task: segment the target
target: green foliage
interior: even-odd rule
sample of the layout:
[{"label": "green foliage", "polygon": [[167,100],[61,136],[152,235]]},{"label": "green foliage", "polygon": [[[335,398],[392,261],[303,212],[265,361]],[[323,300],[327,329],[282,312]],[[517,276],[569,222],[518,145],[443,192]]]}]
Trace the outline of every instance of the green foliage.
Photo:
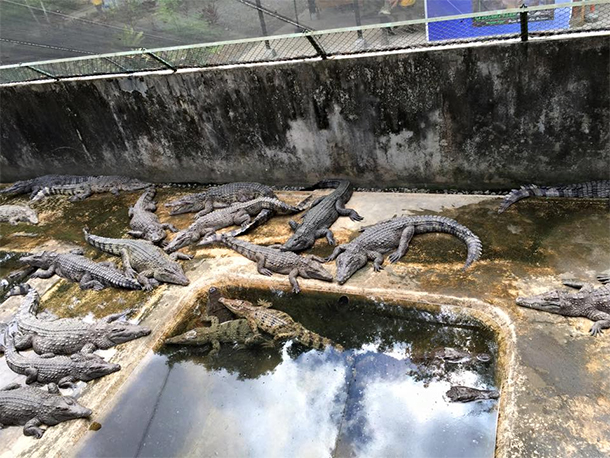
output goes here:
[{"label": "green foliage", "polygon": [[115,40],[117,41],[120,46],[132,48],[139,48],[144,37],[144,32],[135,30],[130,26],[124,26],[123,31],[115,36]]}]

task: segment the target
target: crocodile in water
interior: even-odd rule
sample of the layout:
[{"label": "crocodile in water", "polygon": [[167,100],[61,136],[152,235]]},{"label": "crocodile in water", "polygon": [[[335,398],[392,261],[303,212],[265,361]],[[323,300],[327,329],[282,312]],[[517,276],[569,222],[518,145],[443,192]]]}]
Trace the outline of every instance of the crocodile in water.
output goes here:
[{"label": "crocodile in water", "polygon": [[411,239],[415,234],[431,232],[442,232],[452,234],[464,242],[469,248],[464,270],[480,257],[482,250],[480,239],[464,226],[449,218],[438,216],[401,216],[385,221],[363,229],[361,235],[349,243],[336,247],[332,254],[326,260],[330,261],[336,259],[337,269],[337,281],[341,284],[345,283],[356,271],[365,266],[368,260],[372,260],[375,272],[381,270],[384,259],[384,255],[391,251],[396,250],[388,257],[391,263],[397,262],[407,252]]},{"label": "crocodile in water", "polygon": [[252,216],[258,215],[264,210],[269,210],[268,217],[275,213],[280,214],[288,214],[297,213],[303,210],[311,199],[311,196],[296,206],[289,205],[276,198],[266,197],[260,197],[250,201],[236,203],[228,207],[215,210],[199,217],[186,230],[182,231],[175,236],[165,249],[168,252],[172,252],[212,235],[216,230],[233,225],[239,225],[244,229],[252,227]]},{"label": "crocodile in water", "polygon": [[345,208],[345,205],[351,197],[353,192],[353,188],[350,182],[346,180],[324,180],[307,189],[313,189],[327,187],[336,188],[333,192],[314,201],[310,209],[303,215],[301,224],[291,220],[289,224],[294,233],[281,247],[282,250],[291,251],[301,251],[313,246],[317,238],[326,237],[329,244],[334,246],[335,242],[334,237],[329,228],[340,216],[347,216],[353,221],[361,221],[363,218],[354,210]]},{"label": "crocodile in water", "polygon": [[38,292],[34,289],[30,289],[24,299],[15,318],[19,332],[15,337],[15,348],[20,351],[32,347],[36,353],[41,355],[51,353],[59,355],[69,355],[81,351],[89,354],[97,349],[106,349],[147,335],[151,332],[149,328],[119,320],[125,313],[111,315],[90,323],[74,318],[44,319],[36,316],[40,300]]},{"label": "crocodile in water", "polygon": [[134,206],[129,208],[128,212],[130,219],[129,225],[131,229],[128,234],[136,238],[142,238],[158,245],[167,237],[166,230],[174,232],[178,232],[177,228],[171,224],[167,223],[161,223],[155,213],[157,206],[153,199],[156,193],[156,189],[150,186],[139,198]]},{"label": "crocodile in water", "polygon": [[594,336],[601,334],[603,329],[610,329],[610,283],[607,283],[608,278],[599,275],[598,280],[606,284],[595,289],[595,285],[578,282],[564,282],[565,285],[578,289],[578,291],[571,293],[565,290],[556,290],[529,297],[518,297],[516,301],[517,305],[524,307],[570,317],[585,317],[595,322],[590,330],[590,334]]},{"label": "crocodile in water", "polygon": [[547,187],[532,185],[523,186],[519,189],[513,189],[504,199],[497,213],[502,213],[513,204],[522,199],[529,197],[559,197],[582,198],[610,198],[610,180],[600,180],[589,182],[551,187]]},{"label": "crocodile in water", "polygon": [[86,241],[93,246],[103,251],[117,256],[121,256],[126,275],[131,278],[137,278],[144,290],[151,290],[156,282],[163,282],[186,286],[190,283],[176,259],[191,259],[191,256],[177,252],[168,255],[161,248],[146,240],[138,240],[107,238],[90,234],[85,229],[84,232]]},{"label": "crocodile in water", "polygon": [[199,212],[197,216],[201,216],[210,212],[216,208],[223,208],[237,202],[246,202],[261,197],[276,197],[273,191],[270,187],[258,183],[246,182],[236,182],[214,187],[204,192],[200,193],[187,195],[165,204],[166,207],[171,208],[170,214],[173,215],[192,212]]},{"label": "crocodile in water", "polygon": [[120,365],[108,362],[97,354],[77,352],[69,356],[50,354],[25,356],[17,352],[11,335],[7,331],[5,335],[5,346],[4,351],[7,364],[13,372],[26,376],[26,383],[31,384],[36,382],[44,384],[51,383],[56,383],[63,388],[72,386],[76,381],[90,381],[121,370]]},{"label": "crocodile in water", "polygon": [[326,338],[306,329],[303,325],[295,321],[286,313],[278,310],[274,310],[270,308],[272,304],[264,301],[259,301],[258,306],[256,306],[250,302],[243,300],[220,298],[220,302],[236,315],[245,318],[253,329],[257,328],[262,331],[272,335],[275,341],[282,339],[293,339],[305,346],[316,349],[323,350],[328,346],[332,346],[338,350],[343,352],[343,347]]},{"label": "crocodile in water", "polygon": [[229,236],[222,234],[217,234],[212,238],[207,238],[204,244],[215,242],[219,242],[232,249],[249,259],[256,262],[258,272],[269,277],[273,272],[288,275],[294,293],[300,293],[300,288],[296,279],[298,276],[332,282],[333,277],[322,265],[323,259],[312,255],[305,256],[301,256],[295,253],[282,251],[280,249],[258,245]]},{"label": "crocodile in water", "polygon": [[65,254],[48,251],[35,253],[22,257],[19,261],[39,269],[31,276],[39,278],[49,278],[55,274],[71,281],[78,282],[82,290],[88,289],[101,290],[108,286],[134,290],[142,289],[141,285],[136,281],[127,277],[111,262],[103,262],[97,263],[83,256],[83,250],[77,249]]},{"label": "crocodile in water", "polygon": [[48,391],[32,387],[23,387],[17,383],[13,383],[0,389],[0,429],[10,426],[24,426],[23,431],[26,436],[33,436],[40,439],[46,431],[39,426],[54,426],[62,422],[80,418],[86,418],[93,414],[91,410],[79,404],[73,397],[61,396],[58,386],[54,384],[48,384]]},{"label": "crocodile in water", "polygon": [[85,180],[71,184],[65,184],[46,186],[40,189],[33,198],[34,202],[50,195],[71,195],[70,201],[74,201],[83,200],[95,193],[100,193],[109,192],[114,195],[118,195],[120,190],[129,192],[139,190],[150,186],[150,184],[137,179],[121,176],[89,176]]},{"label": "crocodile in water", "polygon": [[33,224],[38,224],[39,220],[36,211],[27,206],[17,205],[0,205],[0,222],[7,222],[12,225],[16,225],[17,223],[22,222]]},{"label": "crocodile in water", "polygon": [[494,390],[485,390],[462,386],[453,386],[446,392],[446,396],[453,402],[469,402],[481,400],[494,399],[498,399],[500,395],[498,391]]}]

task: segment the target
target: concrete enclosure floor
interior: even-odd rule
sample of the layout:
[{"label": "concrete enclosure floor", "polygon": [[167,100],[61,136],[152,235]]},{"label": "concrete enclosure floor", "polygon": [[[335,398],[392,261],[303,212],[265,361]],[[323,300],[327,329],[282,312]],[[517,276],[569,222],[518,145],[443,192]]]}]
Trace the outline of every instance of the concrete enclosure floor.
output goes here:
[{"label": "concrete enclosure floor", "polygon": [[[457,314],[470,314],[488,324],[498,335],[503,376],[496,453],[500,457],[560,456],[579,457],[601,457],[610,455],[610,333],[595,338],[587,334],[592,322],[582,318],[568,318],[516,307],[514,298],[561,287],[561,279],[574,278],[594,282],[595,274],[610,269],[610,214],[604,200],[526,199],[498,216],[499,197],[474,195],[413,194],[357,192],[348,204],[366,218],[360,224],[341,217],[332,227],[337,243],[344,243],[358,235],[357,229],[401,214],[449,216],[469,228],[483,240],[483,255],[468,271],[461,271],[467,252],[462,242],[446,234],[416,235],[407,254],[397,264],[385,264],[385,270],[375,274],[370,263],[344,285],[299,279],[303,291],[327,291],[395,299]],[[121,371],[86,385],[78,401],[95,411],[91,419],[66,423],[50,428],[41,441],[23,436],[20,427],[0,430],[0,456],[70,456],[89,433],[89,425],[108,411],[142,358],[168,334],[210,285],[236,283],[290,290],[287,276],[263,277],[257,273],[255,264],[227,249],[215,246],[184,249],[195,258],[182,264],[192,284],[187,287],[163,285],[151,293],[107,289],[101,292],[85,291],[59,278],[30,281],[41,292],[43,308],[60,316],[82,316],[90,313],[98,317],[131,307],[136,309],[135,317],[154,330],[150,336],[116,348],[106,354],[123,367]],[[39,226],[1,224],[0,255],[46,248],[66,250],[77,246],[98,260],[105,259],[83,241],[82,227],[88,225],[92,233],[114,237],[124,236],[128,226],[127,207],[136,201],[138,193],[117,196],[97,195],[83,202],[71,203],[62,197],[53,197],[33,204],[41,216]],[[286,241],[290,231],[286,217],[278,217],[245,237],[264,245]],[[182,229],[189,225],[192,215],[169,216],[163,205],[159,205],[158,216]],[[0,305],[0,322],[11,318],[21,300],[13,296]],[[0,385],[23,380],[0,362]],[[160,189],[156,200],[162,204],[187,191],[166,188]],[[293,204],[303,199],[308,192],[279,192],[279,197]],[[319,239],[311,252],[325,257],[333,250],[324,239]],[[25,202],[26,198],[10,199],[11,203]],[[10,201],[1,197],[0,205]],[[327,268],[334,273],[334,263]],[[315,191],[316,196],[328,191]]]}]

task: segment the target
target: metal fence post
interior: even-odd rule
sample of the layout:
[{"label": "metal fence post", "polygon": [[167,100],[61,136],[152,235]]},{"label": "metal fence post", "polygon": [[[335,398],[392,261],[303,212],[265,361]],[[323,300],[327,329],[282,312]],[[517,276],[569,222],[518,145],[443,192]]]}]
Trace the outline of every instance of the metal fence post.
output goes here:
[{"label": "metal fence post", "polygon": [[526,42],[524,41],[528,41],[528,19],[527,6],[524,4],[522,4],[521,9],[523,10],[520,14],[521,41]]},{"label": "metal fence post", "polygon": [[[256,4],[258,7],[258,13],[261,30],[264,37],[268,36],[264,15],[261,9],[261,4],[260,0],[256,0]],[[271,46],[269,40],[265,40],[264,42],[268,53],[273,57],[276,57],[277,53]]]}]

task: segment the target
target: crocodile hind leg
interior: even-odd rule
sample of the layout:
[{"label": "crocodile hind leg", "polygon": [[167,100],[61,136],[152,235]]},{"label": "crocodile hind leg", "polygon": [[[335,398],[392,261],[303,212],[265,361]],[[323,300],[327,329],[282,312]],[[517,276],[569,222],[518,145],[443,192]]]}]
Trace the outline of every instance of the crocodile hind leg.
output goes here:
[{"label": "crocodile hind leg", "polygon": [[28,349],[33,346],[33,342],[34,334],[18,334],[14,336],[14,344],[16,349],[20,351]]},{"label": "crocodile hind leg", "polygon": [[121,249],[120,253],[123,265],[124,270],[127,277],[133,280],[138,276],[138,274],[132,267],[130,262],[130,258],[128,250],[124,249]]},{"label": "crocodile hind leg", "polygon": [[594,311],[586,317],[596,322],[593,325],[590,330],[590,334],[593,336],[601,335],[604,329],[610,329],[610,314],[604,312],[598,311]]},{"label": "crocodile hind leg", "polygon": [[39,269],[35,272],[32,275],[33,278],[37,278],[46,279],[52,277],[55,273],[55,267],[56,266],[52,265],[47,269]]},{"label": "crocodile hind leg", "polygon": [[99,291],[105,289],[105,285],[98,281],[92,278],[90,273],[86,272],[82,277],[79,283],[81,290],[94,289],[92,290]]},{"label": "crocodile hind leg", "polygon": [[360,215],[354,210],[345,208],[343,204],[338,200],[337,200],[335,204],[335,208],[337,212],[338,212],[340,216],[347,216],[353,221],[362,221],[364,218]]},{"label": "crocodile hind leg", "polygon": [[263,254],[257,254],[256,257],[257,265],[257,269],[259,273],[266,276],[270,276],[272,275],[272,271],[265,267],[265,264],[266,260]]},{"label": "crocodile hind leg", "polygon": [[23,431],[24,435],[29,436],[33,436],[39,439],[42,437],[45,432],[45,430],[41,428],[42,422],[37,418],[31,418],[24,426]]},{"label": "crocodile hind leg", "polygon": [[38,381],[38,371],[37,369],[32,367],[28,367],[25,371],[26,380],[26,384],[30,384],[34,383]]},{"label": "crocodile hind leg", "polygon": [[399,245],[396,251],[391,254],[388,259],[390,263],[395,263],[406,254],[410,242],[413,237],[415,230],[414,226],[407,226],[403,231],[401,235]]},{"label": "crocodile hind leg", "polygon": [[169,223],[164,223],[162,224],[161,225],[162,229],[171,231],[171,232],[175,233],[179,231],[173,224]]},{"label": "crocodile hind leg", "polygon": [[300,293],[301,290],[297,280],[297,276],[301,275],[301,273],[298,268],[294,268],[289,274],[289,279],[290,283],[292,286],[292,292],[296,294]]},{"label": "crocodile hind leg", "polygon": [[215,339],[210,342],[210,343],[212,346],[212,348],[208,354],[209,356],[213,356],[217,354],[220,350],[221,346],[219,340],[217,339]]}]

